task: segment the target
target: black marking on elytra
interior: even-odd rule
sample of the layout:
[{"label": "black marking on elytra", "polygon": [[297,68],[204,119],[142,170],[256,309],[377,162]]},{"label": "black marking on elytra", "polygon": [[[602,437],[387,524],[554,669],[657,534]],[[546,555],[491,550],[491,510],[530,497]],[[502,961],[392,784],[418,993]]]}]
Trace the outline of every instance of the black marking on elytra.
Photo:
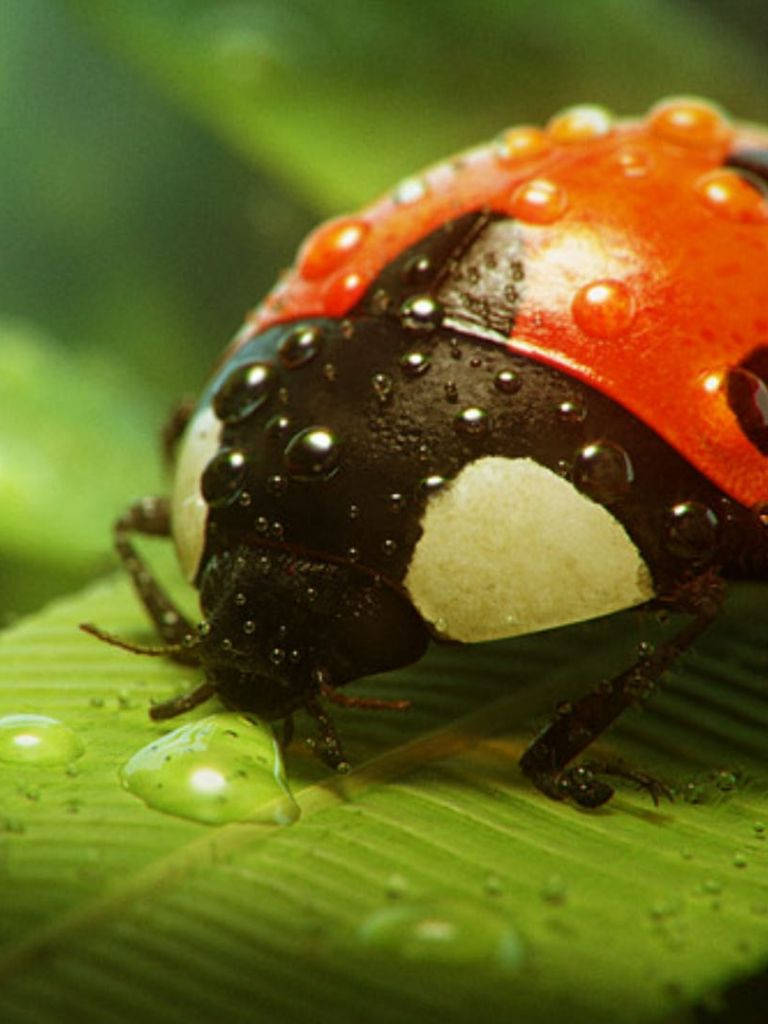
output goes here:
[{"label": "black marking on elytra", "polygon": [[[210,509],[203,567],[215,554],[247,545],[286,545],[293,551],[326,553],[339,563],[349,561],[398,585],[407,572],[428,494],[421,481],[435,474],[451,481],[467,463],[486,455],[531,459],[573,481],[620,520],[643,554],[661,593],[678,584],[687,571],[698,572],[710,565],[740,570],[748,548],[764,543],[755,514],[732,502],[657,435],[608,398],[559,371],[492,343],[441,328],[417,339],[393,317],[356,312],[344,322],[318,319],[301,321],[323,332],[323,356],[293,371],[280,366],[275,353],[294,323],[273,328],[243,347],[236,360],[269,359],[275,364],[280,383],[267,403],[242,422],[222,424],[222,447],[247,453],[238,500]],[[319,425],[328,428],[339,441],[338,466],[331,477],[295,479],[286,468],[285,447],[297,432]],[[717,525],[697,556],[697,529],[703,515],[671,512],[682,503],[712,510]],[[417,348],[429,359],[428,370],[415,376],[405,371],[401,357]],[[292,421],[286,436],[265,431],[266,424],[279,412]],[[501,369],[514,372],[517,385],[512,394],[493,383]],[[462,415],[468,408],[485,412],[482,430],[474,430]],[[275,493],[274,476],[287,477],[287,486]],[[330,381],[324,368],[330,363],[335,369]],[[615,453],[625,452],[631,471]],[[583,412],[577,417],[567,414],[574,406]],[[583,452],[594,444],[598,455]]]}]

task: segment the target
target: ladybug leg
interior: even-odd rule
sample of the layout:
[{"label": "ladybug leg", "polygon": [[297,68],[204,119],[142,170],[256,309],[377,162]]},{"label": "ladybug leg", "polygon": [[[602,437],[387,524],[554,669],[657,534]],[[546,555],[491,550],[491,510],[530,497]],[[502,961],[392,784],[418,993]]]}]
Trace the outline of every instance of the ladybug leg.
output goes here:
[{"label": "ladybug leg", "polygon": [[206,681],[192,691],[153,705],[149,708],[149,717],[154,721],[166,720],[187,712],[215,695],[216,689],[212,683]]},{"label": "ladybug leg", "polygon": [[343,694],[328,683],[320,683],[319,692],[328,700],[342,707],[365,710],[391,710],[400,711],[410,709],[412,702],[406,699],[398,700],[390,700],[372,697],[362,697]]},{"label": "ladybug leg", "polygon": [[535,739],[520,761],[521,769],[547,795],[556,800],[570,799],[584,808],[600,807],[613,795],[613,787],[595,776],[599,773],[623,777],[643,787],[657,804],[660,796],[671,796],[665,786],[645,773],[634,770],[619,763],[588,763],[567,769],[569,762],[581,753],[609,727],[623,711],[649,695],[659,678],[673,662],[691,646],[713,621],[722,603],[724,588],[719,578],[708,574],[694,580],[661,603],[695,614],[694,619],[666,643],[643,655],[628,669],[610,681],[606,681],[577,701],[562,705],[554,721]]},{"label": "ladybug leg", "polygon": [[350,765],[346,758],[339,737],[332,719],[328,713],[315,698],[308,698],[305,704],[305,708],[318,724],[318,732],[315,749],[318,756],[327,766],[342,773],[349,771]]},{"label": "ladybug leg", "polygon": [[188,397],[181,400],[177,406],[171,412],[161,431],[161,447],[164,460],[167,466],[172,465],[177,445],[183,434],[195,408],[195,400]]},{"label": "ladybug leg", "polygon": [[[184,645],[195,632],[194,627],[157,582],[128,537],[132,532],[155,536],[168,536],[170,532],[169,502],[165,498],[149,497],[135,503],[114,524],[114,539],[115,547],[124,567],[130,576],[139,597],[158,632],[166,644],[175,646]],[[197,664],[199,660],[191,649],[169,652],[169,656],[182,663]]]}]

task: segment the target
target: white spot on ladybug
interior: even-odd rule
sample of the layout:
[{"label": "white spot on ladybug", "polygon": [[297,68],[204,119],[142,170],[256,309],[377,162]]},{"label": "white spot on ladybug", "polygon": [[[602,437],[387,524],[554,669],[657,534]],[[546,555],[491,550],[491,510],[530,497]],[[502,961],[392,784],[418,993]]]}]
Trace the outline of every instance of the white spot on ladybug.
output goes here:
[{"label": "white spot on ladybug", "polygon": [[222,425],[209,405],[198,412],[187,428],[181,444],[175,474],[171,503],[172,532],[181,568],[188,579],[193,581],[198,568],[204,545],[207,514],[208,509],[200,488],[201,474],[219,448]]},{"label": "white spot on ladybug", "polygon": [[455,480],[430,498],[422,522],[423,534],[418,542],[404,583],[417,610],[446,637],[464,642],[478,642],[538,631],[592,618],[643,603],[655,595],[649,570],[627,532],[605,507],[590,500],[561,477],[530,459],[509,459],[495,456],[482,458],[466,466]]}]

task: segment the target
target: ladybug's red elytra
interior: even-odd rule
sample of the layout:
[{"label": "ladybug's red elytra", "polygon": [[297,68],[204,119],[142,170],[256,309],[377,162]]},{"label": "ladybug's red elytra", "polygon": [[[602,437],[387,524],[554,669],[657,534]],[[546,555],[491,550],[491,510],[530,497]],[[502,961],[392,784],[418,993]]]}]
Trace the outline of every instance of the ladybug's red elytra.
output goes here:
[{"label": "ladybug's red elytra", "polygon": [[[333,768],[347,765],[326,704],[386,708],[407,704],[344,696],[339,686],[419,659],[431,640],[469,643],[533,632],[648,603],[688,612],[692,619],[671,641],[643,654],[627,671],[563,708],[522,757],[522,769],[545,794],[594,808],[613,793],[602,774],[622,774],[659,796],[666,788],[643,772],[609,764],[587,767],[571,763],[629,706],[645,693],[717,615],[726,579],[768,577],[768,131],[731,122],[709,102],[686,98],[664,101],[639,120],[615,120],[602,108],[581,105],[557,115],[544,129],[522,126],[413,177],[363,211],[325,223],[306,240],[291,268],[233,340],[180,438],[172,496],[138,502],[116,524],[116,547],[165,645],[154,650],[201,667],[205,680],[193,693],[151,708],[153,718],[172,717],[216,694],[228,707],[287,722],[302,708],[318,721],[320,755]],[[173,535],[183,569],[200,592],[202,623],[193,627],[153,579],[128,538],[131,532]]]}]

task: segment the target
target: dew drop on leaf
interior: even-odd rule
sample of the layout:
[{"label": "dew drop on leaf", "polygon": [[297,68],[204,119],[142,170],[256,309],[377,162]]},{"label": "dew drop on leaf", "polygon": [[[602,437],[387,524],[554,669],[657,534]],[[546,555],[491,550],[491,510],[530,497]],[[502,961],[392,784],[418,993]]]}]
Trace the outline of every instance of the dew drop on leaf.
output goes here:
[{"label": "dew drop on leaf", "polygon": [[45,765],[66,764],[83,753],[84,747],[78,736],[70,727],[59,721],[50,717],[36,714],[14,714],[0,718],[0,761],[21,764],[32,764]]},{"label": "dew drop on leaf", "polygon": [[415,903],[400,901],[374,910],[360,925],[359,936],[364,946],[388,953],[405,962],[449,965],[472,964],[514,969],[524,961],[524,951],[520,937],[503,916],[492,910],[474,904],[470,906],[451,902],[435,902]]},{"label": "dew drop on leaf", "polygon": [[221,824],[237,821],[261,822],[283,825],[293,824],[298,818],[300,811],[288,788],[280,748],[269,726],[236,713],[221,713],[209,716],[176,729],[138,751],[122,768],[121,779],[125,787],[152,808],[181,817],[209,824]]}]

